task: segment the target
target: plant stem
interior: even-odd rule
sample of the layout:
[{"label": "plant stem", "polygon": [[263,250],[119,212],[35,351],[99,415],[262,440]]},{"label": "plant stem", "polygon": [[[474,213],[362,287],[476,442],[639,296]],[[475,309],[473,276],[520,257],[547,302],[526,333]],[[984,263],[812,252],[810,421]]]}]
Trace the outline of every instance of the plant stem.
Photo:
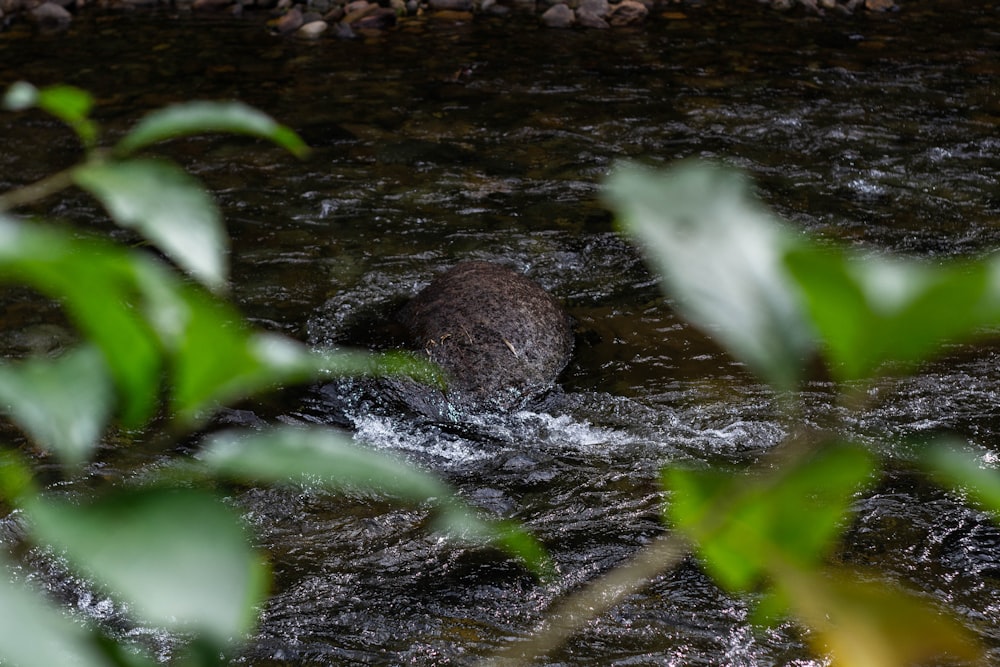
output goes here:
[{"label": "plant stem", "polygon": [[58,172],[29,185],[10,191],[0,195],[0,211],[8,210],[23,205],[33,203],[62,190],[73,184],[72,174],[73,168]]},{"label": "plant stem", "polygon": [[554,605],[538,629],[525,641],[515,643],[482,662],[481,667],[497,666],[510,667],[526,666],[559,647],[570,637],[591,622],[645,587],[658,575],[677,566],[689,552],[688,543],[677,533],[669,533],[661,536],[623,565],[615,568]]}]

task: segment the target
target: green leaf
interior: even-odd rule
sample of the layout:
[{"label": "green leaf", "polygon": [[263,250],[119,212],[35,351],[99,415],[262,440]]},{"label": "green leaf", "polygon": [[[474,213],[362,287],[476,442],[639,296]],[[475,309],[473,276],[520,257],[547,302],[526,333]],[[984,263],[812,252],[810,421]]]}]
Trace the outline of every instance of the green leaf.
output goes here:
[{"label": "green leaf", "polygon": [[422,380],[432,381],[439,376],[433,366],[410,355],[398,354],[375,355],[365,352],[346,350],[315,351],[285,336],[254,331],[246,326],[239,314],[228,304],[193,287],[186,286],[177,292],[163,292],[157,311],[163,314],[152,314],[153,321],[163,321],[162,332],[173,322],[177,329],[168,345],[172,355],[171,380],[171,409],[183,423],[196,424],[220,403],[225,403],[285,384],[305,381],[328,375],[383,375],[389,373],[405,373]]},{"label": "green leaf", "polygon": [[150,113],[128,134],[120,141],[115,150],[118,155],[127,155],[154,143],[175,137],[212,132],[221,132],[243,134],[269,140],[299,157],[307,156],[308,148],[295,132],[289,128],[276,122],[264,113],[238,102],[193,101],[170,106]]},{"label": "green leaf", "polygon": [[148,158],[116,162],[88,162],[73,170],[73,180],[101,201],[116,223],[124,227],[134,228],[190,274],[210,287],[217,289],[225,285],[228,270],[227,263],[228,240],[215,202],[198,181],[172,163]]},{"label": "green leaf", "polygon": [[11,85],[4,97],[3,104],[4,108],[17,111],[37,107],[67,123],[78,135],[86,148],[94,145],[97,135],[97,125],[88,117],[93,105],[93,98],[88,92],[72,86],[60,85],[39,89],[28,83],[22,81]]},{"label": "green leaf", "polygon": [[814,347],[814,338],[796,289],[784,264],[784,255],[795,245],[797,239],[752,197],[747,182],[735,172],[701,164],[686,164],[659,173],[632,165],[619,166],[609,177],[604,195],[624,231],[638,242],[683,316],[719,340],[737,359],[743,360],[779,389],[793,387]]},{"label": "green leaf", "polygon": [[238,515],[215,497],[204,492],[190,490],[140,489],[114,492],[91,503],[78,506],[69,503],[40,499],[25,506],[35,536],[64,552],[71,563],[128,604],[130,611],[143,621],[167,629],[194,633],[222,646],[244,635],[254,624],[254,607],[265,598],[268,571],[248,544]]},{"label": "green leaf", "polygon": [[930,474],[940,483],[946,487],[968,495],[984,509],[993,513],[996,517],[1000,517],[1000,472],[983,464],[983,452],[977,452],[950,442],[938,442],[926,450],[921,457],[921,461]]},{"label": "green leaf", "polygon": [[764,476],[752,477],[713,470],[703,471],[668,469],[664,472],[664,484],[672,493],[667,515],[674,525],[689,536],[703,558],[707,568],[724,586],[734,590],[749,590],[770,573],[788,564],[804,568],[816,565],[829,553],[845,524],[854,494],[870,479],[875,466],[870,453],[859,447],[837,445],[823,447],[819,452],[803,460],[791,462]]},{"label": "green leaf", "polygon": [[81,347],[55,360],[34,359],[14,365],[0,365],[0,401],[13,420],[42,448],[56,453],[66,464],[75,466],[88,459],[110,419],[114,403],[114,391],[103,357],[95,347]]},{"label": "green leaf", "polygon": [[944,663],[981,664],[982,651],[970,632],[949,616],[932,607],[928,602],[886,583],[862,579],[855,573],[841,569],[807,570],[785,568],[775,577],[797,616],[814,630],[809,636],[816,652],[831,655],[833,667],[902,667]]},{"label": "green leaf", "polygon": [[0,662],[21,667],[51,667],[55,665],[73,665],[79,667],[109,667],[110,663],[103,658],[88,630],[80,622],[75,622],[46,602],[42,594],[22,581],[13,572],[5,558],[0,561]]},{"label": "green leaf", "polygon": [[[116,384],[123,422],[130,427],[141,426],[151,415],[157,406],[162,368],[158,337],[137,307],[142,299],[136,284],[136,266],[145,266],[148,272],[153,271],[153,261],[104,242],[75,238],[69,234],[35,225],[22,224],[0,216],[0,279],[25,283],[62,302],[76,324],[101,351]],[[160,269],[158,274],[168,275]]]},{"label": "green leaf", "polygon": [[474,510],[458,499],[451,490],[434,476],[396,458],[355,444],[348,436],[330,429],[283,427],[252,434],[229,432],[209,438],[200,458],[210,471],[220,475],[258,483],[300,482],[337,491],[359,491],[376,492],[414,504],[433,502],[439,511],[438,522],[447,532],[467,541],[494,546],[519,559],[535,572],[543,575],[551,571],[551,564],[543,547],[522,529],[509,522],[495,522],[481,519]]},{"label": "green leaf", "polygon": [[1000,297],[993,274],[993,259],[978,262],[960,261],[938,265],[894,257],[864,257],[841,250],[801,247],[789,253],[786,259],[789,270],[798,282],[813,322],[823,342],[833,376],[846,381],[868,378],[886,364],[905,368],[939,351],[943,344],[968,338],[980,332],[982,327],[1000,323]]}]

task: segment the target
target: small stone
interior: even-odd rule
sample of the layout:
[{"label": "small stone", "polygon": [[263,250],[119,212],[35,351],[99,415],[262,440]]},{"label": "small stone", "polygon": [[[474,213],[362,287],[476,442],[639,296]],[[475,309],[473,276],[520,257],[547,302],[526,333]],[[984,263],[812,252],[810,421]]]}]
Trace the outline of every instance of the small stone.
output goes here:
[{"label": "small stone", "polygon": [[313,40],[319,38],[329,27],[325,21],[319,20],[314,20],[305,23],[295,32],[295,36],[300,38]]},{"label": "small stone", "polygon": [[619,27],[626,26],[633,26],[643,22],[648,14],[648,10],[644,4],[635,0],[623,0],[613,8],[608,16],[608,21],[611,26]]},{"label": "small stone", "polygon": [[607,0],[580,0],[578,8],[578,15],[580,11],[587,12],[597,17],[601,18],[606,17],[610,10],[610,6]]},{"label": "small stone", "polygon": [[576,12],[576,16],[577,24],[585,28],[600,29],[605,29],[610,28],[610,24],[603,18],[588,10],[582,9],[578,9]]},{"label": "small stone", "polygon": [[564,3],[559,3],[551,7],[541,15],[541,23],[547,27],[556,28],[568,28],[572,26],[575,21],[575,13],[569,6]]},{"label": "small stone", "polygon": [[72,16],[68,10],[61,6],[53,2],[44,2],[29,11],[30,18],[41,25],[48,27],[64,26],[71,22]]},{"label": "small stone", "polygon": [[345,40],[353,39],[357,39],[358,35],[353,31],[350,25],[341,22],[334,24],[333,31],[334,37]]},{"label": "small stone", "polygon": [[399,16],[406,15],[408,10],[407,11],[406,0],[389,0],[389,7]]},{"label": "small stone", "polygon": [[348,3],[344,7],[344,12],[346,16],[357,12],[365,11],[370,8],[371,3],[366,0],[354,0]]},{"label": "small stone", "polygon": [[389,28],[395,25],[397,20],[396,12],[389,8],[378,7],[377,4],[373,10],[357,20],[349,24],[353,30],[381,30]]},{"label": "small stone", "polygon": [[300,28],[303,24],[303,18],[301,10],[297,7],[294,7],[276,20],[273,25],[277,31],[282,34],[289,34],[294,32]]},{"label": "small stone", "polygon": [[884,12],[895,8],[895,4],[893,0],[865,0],[864,5],[867,10],[872,11]]},{"label": "small stone", "polygon": [[345,16],[344,8],[338,5],[329,10],[323,17],[323,19],[330,23],[339,23]]}]

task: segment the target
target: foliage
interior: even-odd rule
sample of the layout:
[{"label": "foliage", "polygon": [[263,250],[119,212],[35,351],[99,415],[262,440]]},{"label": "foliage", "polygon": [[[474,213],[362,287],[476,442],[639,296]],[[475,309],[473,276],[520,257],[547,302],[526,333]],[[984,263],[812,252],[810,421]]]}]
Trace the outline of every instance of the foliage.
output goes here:
[{"label": "foliage", "polygon": [[[830,564],[842,530],[850,524],[853,499],[876,480],[882,464],[873,452],[843,440],[843,423],[812,431],[802,428],[796,391],[817,358],[822,361],[844,407],[857,407],[868,382],[883,374],[909,372],[948,343],[972,339],[1000,323],[1000,258],[935,263],[899,257],[866,255],[794,233],[755,201],[744,178],[723,168],[701,164],[684,164],[659,173],[633,165],[622,165],[609,179],[606,196],[624,231],[638,241],[679,310],[774,387],[787,410],[788,436],[765,460],[745,471],[694,470],[672,467],[663,472],[668,523],[692,545],[705,567],[721,585],[736,592],[765,591],[758,615],[762,620],[792,614],[811,627],[815,649],[838,665],[885,667],[918,664],[941,658],[975,661],[980,650],[965,628],[922,599],[872,574]],[[992,512],[1000,512],[1000,474],[983,468],[982,458],[943,443],[931,443],[918,462],[946,487],[968,494]]]},{"label": "foliage", "polygon": [[[155,142],[203,131],[222,131],[262,138],[301,156],[308,150],[295,133],[262,113],[238,103],[188,102],[150,113],[110,149],[98,148],[100,128],[89,115],[94,102],[88,93],[65,85],[40,90],[22,82],[8,89],[3,106],[13,110],[39,108],[69,124],[86,150],[83,162],[32,185],[0,195],[0,280],[26,285],[60,302],[84,341],[56,358],[40,357],[0,364],[0,406],[37,449],[61,463],[65,474],[72,475],[95,456],[104,435],[117,425],[131,430],[133,439],[160,437],[150,422],[161,416],[176,435],[193,432],[219,405],[285,384],[336,374],[406,373],[429,382],[438,378],[432,367],[406,355],[373,355],[346,350],[316,351],[290,339],[252,328],[224,298],[227,280],[227,239],[218,210],[202,185],[170,161],[137,155]],[[329,429],[280,429],[251,434],[225,433],[208,439],[202,457],[136,487],[104,489],[91,498],[69,501],[41,488],[23,454],[11,446],[0,451],[0,498],[23,515],[30,544],[51,550],[122,603],[135,621],[176,632],[188,641],[190,664],[215,664],[251,629],[268,589],[269,571],[262,555],[253,550],[236,512],[200,481],[226,478],[268,484],[302,482],[334,490],[359,487],[435,508],[443,530],[472,542],[497,545],[541,574],[549,567],[545,553],[531,537],[512,524],[482,519],[434,477],[388,456],[371,451]],[[80,664],[85,665],[149,664],[138,648],[114,642],[84,620],[69,620],[17,575],[7,557],[0,562],[0,659],[20,665]],[[58,192],[73,184],[94,195],[117,224],[133,230],[186,273],[187,278],[154,255],[37,221],[16,218],[4,211]]]}]

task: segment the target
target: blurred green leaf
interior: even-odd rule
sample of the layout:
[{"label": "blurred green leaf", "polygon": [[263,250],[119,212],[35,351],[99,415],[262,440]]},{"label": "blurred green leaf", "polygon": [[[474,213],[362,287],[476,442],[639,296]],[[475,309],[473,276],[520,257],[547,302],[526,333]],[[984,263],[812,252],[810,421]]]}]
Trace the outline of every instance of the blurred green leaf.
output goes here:
[{"label": "blurred green leaf", "polygon": [[538,574],[551,572],[551,564],[543,547],[522,529],[508,522],[485,521],[475,511],[457,498],[451,490],[434,476],[392,456],[355,444],[348,436],[330,429],[282,427],[258,433],[229,432],[210,437],[202,451],[201,459],[210,471],[222,476],[259,483],[275,483],[300,482],[337,491],[359,491],[376,492],[411,503],[433,502],[438,509],[438,522],[445,531],[461,539],[494,546],[519,559]]},{"label": "blurred green leaf", "polygon": [[763,476],[752,477],[713,470],[694,471],[675,468],[664,471],[664,484],[671,492],[668,515],[674,526],[687,534],[697,546],[706,566],[723,585],[734,590],[750,590],[777,567],[787,564],[805,568],[817,565],[830,551],[844,527],[854,495],[871,479],[875,465],[871,455],[861,447],[830,444],[808,458],[790,462]]},{"label": "blurred green leaf", "polygon": [[238,515],[217,498],[200,490],[136,489],[115,492],[83,505],[40,499],[25,506],[35,537],[62,551],[71,563],[122,599],[139,619],[160,627],[197,634],[221,646],[240,638],[255,622],[254,609],[265,597],[268,576],[267,569],[248,544]]},{"label": "blurred green leaf", "polygon": [[945,664],[981,664],[982,651],[970,632],[951,617],[930,606],[928,602],[886,583],[861,579],[854,573],[841,569],[807,570],[784,568],[775,575],[796,615],[813,629],[810,639],[817,653],[831,655],[833,667],[910,667],[914,665]]},{"label": "blurred green leaf", "polygon": [[130,427],[142,425],[151,415],[157,406],[162,369],[158,338],[136,306],[142,300],[136,286],[136,266],[152,261],[101,241],[74,238],[69,234],[35,225],[23,224],[0,216],[0,280],[23,282],[60,301],[80,328],[101,351],[116,384],[123,422]]},{"label": "blurred green leaf", "polygon": [[9,86],[3,100],[4,108],[16,111],[37,107],[67,123],[77,134],[85,147],[93,147],[97,136],[97,125],[88,117],[93,105],[93,98],[88,92],[72,86],[58,85],[39,89],[29,83],[21,81]]},{"label": "blurred green leaf", "polygon": [[3,663],[23,667],[52,667],[58,665],[73,665],[79,667],[110,667],[111,663],[104,658],[86,628],[49,604],[41,593],[16,577],[6,559],[0,559],[0,659]]},{"label": "blurred green leaf", "polygon": [[38,493],[32,470],[27,461],[13,447],[0,448],[0,497],[14,506],[20,506],[24,500],[31,498]]},{"label": "blurred green leaf", "polygon": [[156,142],[182,136],[212,132],[222,132],[248,135],[269,140],[299,157],[304,157],[308,152],[308,148],[295,132],[289,128],[276,122],[266,114],[239,102],[192,101],[173,105],[150,113],[118,143],[115,150],[118,155],[127,155]]},{"label": "blurred green leaf", "polygon": [[172,352],[172,410],[183,423],[196,424],[220,403],[225,403],[285,384],[306,381],[325,375],[379,375],[396,372],[405,372],[424,380],[435,378],[435,367],[410,355],[394,353],[380,355],[348,350],[315,351],[285,336],[255,331],[246,326],[239,314],[228,304],[191,286],[184,286],[178,291],[163,291],[159,309],[164,315],[153,315],[154,321],[164,320],[163,331],[171,322],[184,324],[175,333],[169,346]]},{"label": "blurred green leaf", "polygon": [[801,247],[787,254],[787,265],[800,286],[804,300],[824,345],[833,375],[844,381],[868,378],[886,364],[906,366],[921,361],[940,349],[944,343],[970,338],[985,326],[1000,324],[1000,302],[990,260],[974,262],[953,262],[936,266],[926,262],[890,257],[861,257],[842,250]]},{"label": "blurred green leaf", "polygon": [[70,352],[56,360],[34,359],[16,364],[0,365],[0,404],[37,445],[56,454],[68,465],[77,465],[88,459],[109,421],[114,405],[114,391],[103,357],[96,348],[86,346]]},{"label": "blurred green leaf", "polygon": [[619,166],[610,176],[604,195],[625,232],[639,243],[684,317],[719,340],[738,359],[745,361],[777,388],[793,388],[814,348],[813,336],[796,289],[783,262],[784,255],[795,245],[796,238],[752,197],[746,180],[735,172],[703,164],[684,164],[659,173],[632,165]]},{"label": "blurred green leaf", "polygon": [[960,447],[956,442],[939,442],[926,449],[921,458],[926,469],[942,485],[963,494],[967,494],[984,509],[1000,518],[1000,472],[983,464],[983,453]]},{"label": "blurred green leaf", "polygon": [[74,181],[101,201],[118,225],[135,229],[155,245],[182,268],[211,288],[218,289],[225,286],[228,270],[227,260],[228,240],[215,202],[198,181],[172,163],[150,159],[138,159],[118,162],[88,162],[73,170]]}]

